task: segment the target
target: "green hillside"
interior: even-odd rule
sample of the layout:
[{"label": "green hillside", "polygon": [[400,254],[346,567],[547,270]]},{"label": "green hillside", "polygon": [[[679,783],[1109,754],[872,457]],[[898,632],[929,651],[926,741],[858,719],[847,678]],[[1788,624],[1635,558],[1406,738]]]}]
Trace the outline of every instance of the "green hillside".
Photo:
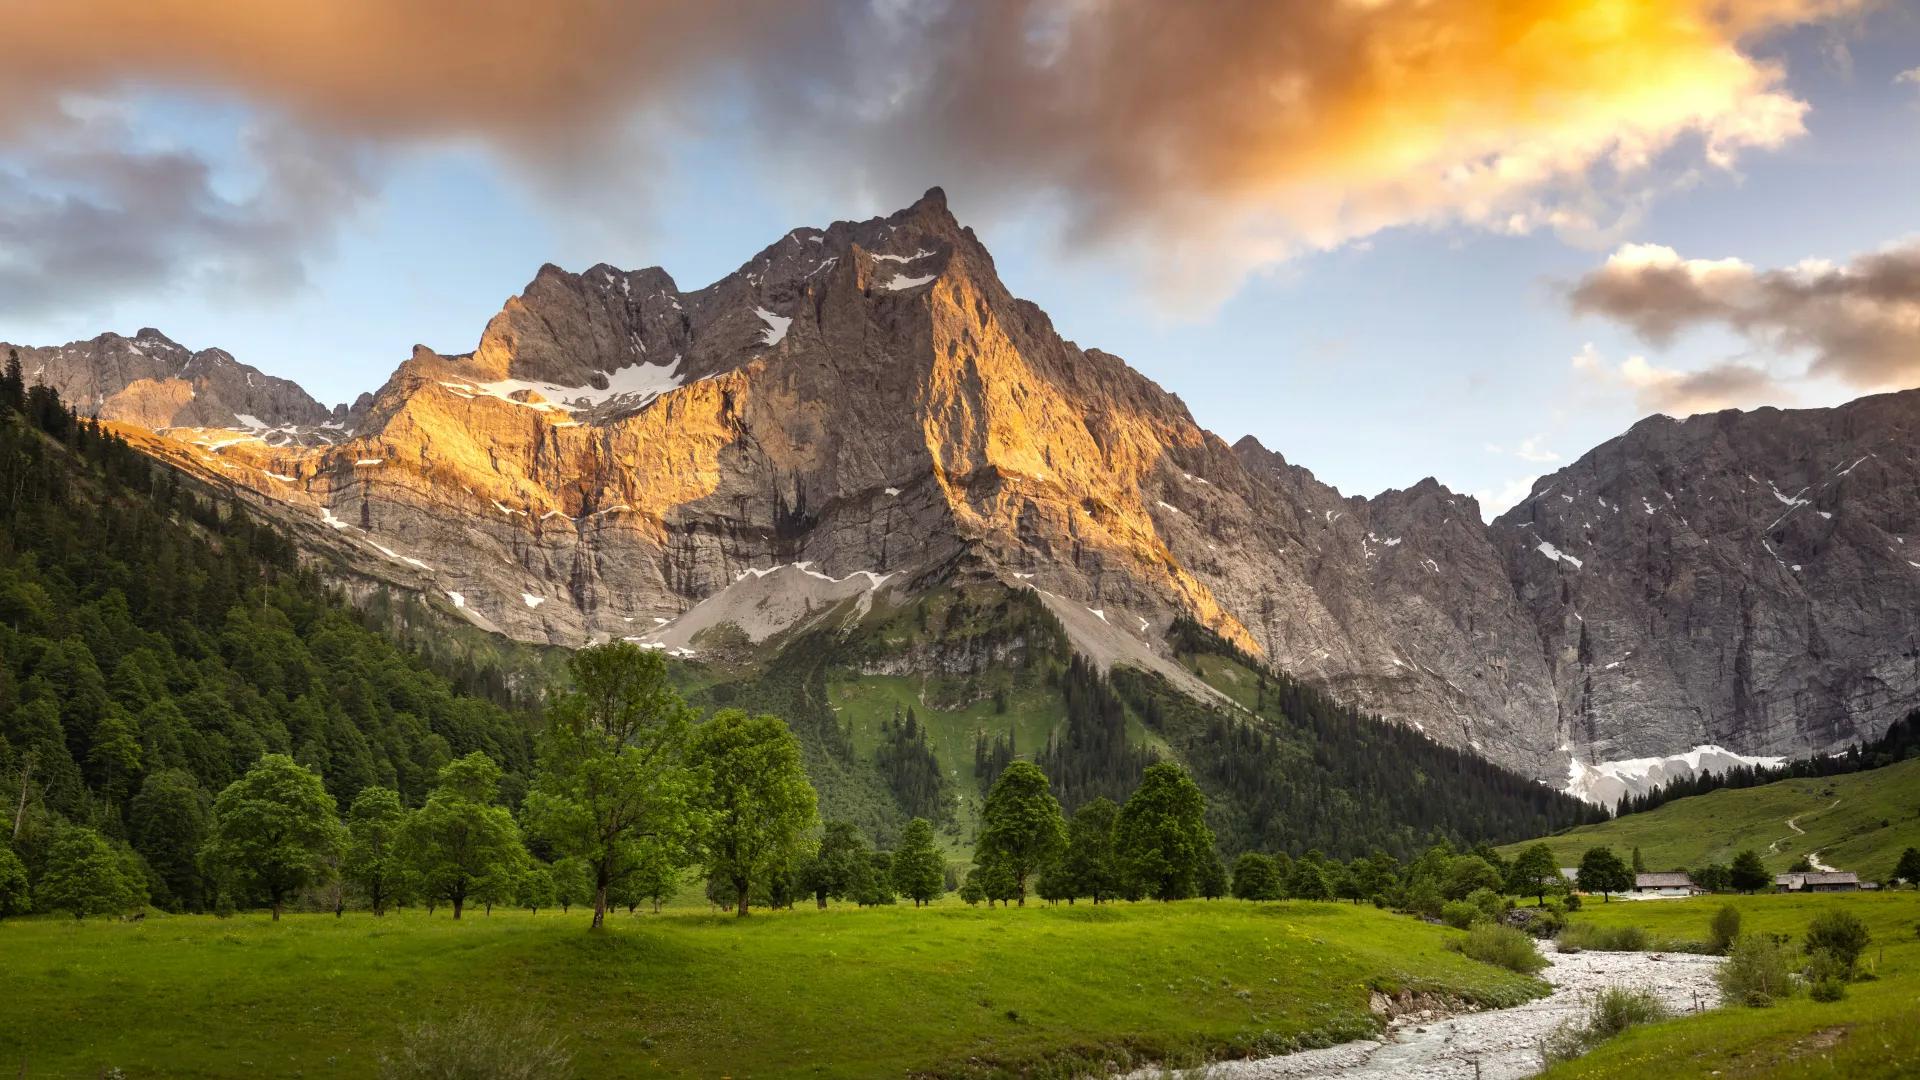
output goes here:
[{"label": "green hillside", "polygon": [[[1920,758],[1873,770],[1826,778],[1792,779],[1752,788],[1724,789],[1671,802],[1658,808],[1543,838],[1563,866],[1573,866],[1588,847],[1607,844],[1622,853],[1639,846],[1649,869],[1692,869],[1711,863],[1728,863],[1738,851],[1750,848],[1761,853],[1768,868],[1783,872],[1802,856],[1817,852],[1825,863],[1872,880],[1885,879],[1906,846],[1920,847]],[[1510,856],[1522,846],[1515,844],[1502,851]]]}]

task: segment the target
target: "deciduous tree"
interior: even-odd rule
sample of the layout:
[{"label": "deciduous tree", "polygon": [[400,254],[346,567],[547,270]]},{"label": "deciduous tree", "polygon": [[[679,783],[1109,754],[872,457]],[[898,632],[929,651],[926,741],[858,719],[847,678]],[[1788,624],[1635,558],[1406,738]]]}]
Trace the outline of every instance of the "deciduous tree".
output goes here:
[{"label": "deciduous tree", "polygon": [[1544,896],[1551,883],[1561,876],[1550,846],[1543,843],[1535,843],[1522,850],[1515,859],[1508,872],[1505,891],[1514,895],[1536,895],[1538,903],[1544,904]]},{"label": "deciduous tree", "polygon": [[976,846],[976,861],[981,865],[1001,868],[1011,883],[1013,896],[1022,907],[1032,877],[1047,863],[1058,856],[1066,841],[1059,803],[1051,791],[1045,774],[1032,762],[1014,761],[1000,774],[990,790],[983,809],[981,831]]},{"label": "deciduous tree", "polygon": [[730,881],[738,899],[737,915],[748,915],[753,884],[801,854],[803,841],[816,822],[817,796],[805,772],[797,739],[783,721],[771,715],[750,716],[738,709],[723,709],[693,731],[687,759],[697,778],[695,804],[703,818],[695,848],[709,875]]},{"label": "deciduous tree", "polygon": [[216,797],[204,858],[225,885],[266,899],[277,921],[287,900],[308,886],[323,883],[329,872],[328,859],[339,851],[345,837],[332,800],[318,775],[281,753],[264,755],[242,778],[233,782]]},{"label": "deciduous tree", "polygon": [[1279,878],[1277,867],[1272,857],[1258,852],[1248,852],[1240,856],[1234,865],[1232,877],[1232,893],[1237,898],[1255,901],[1278,900],[1281,896],[1282,884]]},{"label": "deciduous tree", "polygon": [[848,821],[828,821],[823,825],[822,835],[816,850],[802,860],[799,872],[799,887],[805,892],[814,896],[818,907],[825,910],[830,898],[844,900],[854,895],[857,881],[869,862],[869,847],[856,826]]},{"label": "deciduous tree", "polygon": [[45,868],[36,891],[36,900],[43,909],[69,912],[77,919],[96,914],[125,910],[144,900],[144,884],[130,880],[125,863],[102,836],[92,829],[68,825],[57,833],[48,852]]},{"label": "deciduous tree", "polygon": [[407,815],[397,792],[389,788],[375,786],[363,789],[354,799],[347,814],[347,837],[341,873],[367,900],[375,916],[384,916],[388,905],[405,892],[411,871],[400,847]]},{"label": "deciduous tree", "polygon": [[31,899],[28,875],[24,865],[10,846],[0,845],[0,918],[12,915],[25,914],[31,910]]},{"label": "deciduous tree", "polygon": [[1095,904],[1111,900],[1119,891],[1120,870],[1113,842],[1113,832],[1120,808],[1106,797],[1097,797],[1084,804],[1075,813],[1067,826],[1067,844],[1062,866],[1073,895],[1090,897]]},{"label": "deciduous tree", "polygon": [[895,853],[892,868],[892,880],[898,893],[911,899],[917,907],[936,899],[944,892],[945,874],[945,859],[935,843],[932,824],[924,818],[915,818],[908,825],[902,836],[901,844]]},{"label": "deciduous tree", "polygon": [[502,770],[483,752],[476,751],[441,768],[436,785],[421,808],[408,816],[402,834],[404,855],[427,894],[450,901],[456,921],[461,918],[466,901],[471,897],[489,904],[512,895],[511,881],[525,857],[518,829],[509,810],[493,803]]},{"label": "deciduous tree", "polygon": [[1125,874],[1140,883],[1148,895],[1165,902],[1195,895],[1206,861],[1214,856],[1213,836],[1205,820],[1206,798],[1183,768],[1167,761],[1147,766],[1140,784],[1120,810],[1115,824],[1114,843]]},{"label": "deciduous tree", "polygon": [[669,683],[662,658],[629,642],[617,642],[580,650],[568,661],[574,687],[548,707],[549,724],[541,739],[534,782],[524,805],[531,831],[549,841],[558,853],[583,859],[593,888],[593,927],[603,926],[609,887],[655,858],[670,857],[687,846],[694,821],[688,806],[691,782],[682,758],[692,713]]},{"label": "deciduous tree", "polygon": [[1583,892],[1602,892],[1604,902],[1610,902],[1610,893],[1631,888],[1634,879],[1627,865],[1609,847],[1599,846],[1591,848],[1583,855],[1577,877],[1578,885]]}]

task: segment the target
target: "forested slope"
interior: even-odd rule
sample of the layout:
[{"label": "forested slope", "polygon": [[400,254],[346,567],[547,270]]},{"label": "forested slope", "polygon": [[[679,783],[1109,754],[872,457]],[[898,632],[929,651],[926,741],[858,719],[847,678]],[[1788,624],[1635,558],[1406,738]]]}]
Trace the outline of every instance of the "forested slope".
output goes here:
[{"label": "forested slope", "polygon": [[[438,672],[375,629],[298,562],[293,547],[269,527],[69,412],[52,391],[8,380],[0,388],[0,792],[29,859],[41,827],[57,816],[142,845],[160,805],[188,820],[265,752],[284,752],[317,767],[342,807],[365,785],[389,785],[417,803],[440,766],[475,749],[503,764],[516,789],[531,761],[528,720],[509,708],[508,680],[499,672],[448,662]],[[166,862],[169,853],[146,851],[151,863]]]}]

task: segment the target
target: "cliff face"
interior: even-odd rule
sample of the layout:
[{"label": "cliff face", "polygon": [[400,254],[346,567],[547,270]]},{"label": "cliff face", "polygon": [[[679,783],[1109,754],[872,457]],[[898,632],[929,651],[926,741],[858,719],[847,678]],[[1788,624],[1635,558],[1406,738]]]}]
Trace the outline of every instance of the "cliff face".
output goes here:
[{"label": "cliff face", "polygon": [[363,576],[439,595],[477,623],[524,639],[569,644],[620,637],[697,652],[702,630],[730,621],[759,641],[829,605],[887,590],[910,593],[957,571],[1037,589],[1087,653],[1170,669],[1160,635],[1179,612],[1367,707],[1540,776],[1565,776],[1570,753],[1585,761],[1714,741],[1745,752],[1821,749],[1882,728],[1915,700],[1914,568],[1897,556],[1912,522],[1914,396],[1870,399],[1837,411],[1649,421],[1542,484],[1535,497],[1488,528],[1473,500],[1429,481],[1371,499],[1347,498],[1248,438],[1232,448],[1198,426],[1180,401],[1112,356],[1062,340],[1038,307],[1009,295],[975,234],[953,220],[938,189],[892,217],[791,232],[719,283],[683,293],[663,270],[545,269],[489,323],[474,353],[446,357],[419,347],[374,396],[331,417],[289,397],[264,423],[316,424],[288,437],[211,415],[239,392],[224,382],[169,410],[119,407],[133,385],[121,351],[100,350],[41,376],[117,419],[168,433],[148,449],[233,483]]},{"label": "cliff face", "polygon": [[1573,744],[1585,760],[1642,756],[1706,742],[1757,754],[1801,754],[1873,736],[1920,701],[1920,496],[1920,391],[1864,398],[1834,409],[1730,411],[1687,419],[1650,418],[1537,484],[1530,498],[1505,514],[1489,530],[1539,636]]},{"label": "cliff face", "polygon": [[188,350],[154,329],[143,329],[131,338],[111,333],[61,346],[40,348],[0,345],[0,356],[9,348],[17,348],[25,380],[55,386],[82,414],[134,424],[152,430],[195,428],[252,430],[266,436],[280,428],[279,442],[293,434],[289,429],[345,420],[316,402],[294,382],[266,375],[220,349]]}]

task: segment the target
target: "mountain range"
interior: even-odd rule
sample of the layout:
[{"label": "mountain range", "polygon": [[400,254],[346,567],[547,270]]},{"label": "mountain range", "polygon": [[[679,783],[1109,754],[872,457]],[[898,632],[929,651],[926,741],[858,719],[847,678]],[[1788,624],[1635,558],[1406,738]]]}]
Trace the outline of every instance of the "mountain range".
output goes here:
[{"label": "mountain range", "polygon": [[[1166,632],[1184,616],[1238,648],[1364,709],[1558,786],[1622,758],[1657,760],[1707,744],[1750,758],[1821,753],[1876,735],[1920,701],[1920,390],[1865,398],[1837,408],[1651,417],[1536,483],[1529,496],[1488,525],[1477,502],[1430,479],[1370,498],[1346,496],[1250,437],[1231,445],[1198,425],[1181,401],[1112,355],[1062,339],[1041,309],[1007,291],[986,248],[934,191],[890,217],[792,230],[717,283],[684,292],[663,269],[545,268],[489,322],[473,352],[446,356],[418,346],[376,392],[334,409],[214,348],[192,353],[154,330],[19,352],[23,370],[151,452],[228,487],[280,522],[350,590],[405,589],[513,639],[566,646],[622,637],[688,657],[779,647],[828,618],[846,620],[959,580],[1033,591],[1090,660],[1154,670],[1198,697],[1218,694],[1176,658]],[[928,654],[893,664],[965,665],[969,658]]]}]

